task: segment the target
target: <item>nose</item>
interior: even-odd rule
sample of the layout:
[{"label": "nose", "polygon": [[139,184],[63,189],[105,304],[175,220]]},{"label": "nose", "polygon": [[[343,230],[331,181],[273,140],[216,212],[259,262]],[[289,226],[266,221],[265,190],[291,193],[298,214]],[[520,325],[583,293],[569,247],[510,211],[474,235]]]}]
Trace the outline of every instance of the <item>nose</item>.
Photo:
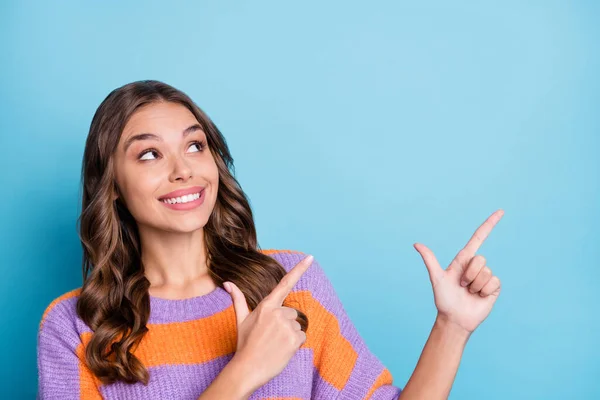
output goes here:
[{"label": "nose", "polygon": [[192,178],[192,170],[186,161],[183,157],[177,157],[173,162],[173,166],[172,171],[169,177],[171,182],[181,181],[185,182]]}]

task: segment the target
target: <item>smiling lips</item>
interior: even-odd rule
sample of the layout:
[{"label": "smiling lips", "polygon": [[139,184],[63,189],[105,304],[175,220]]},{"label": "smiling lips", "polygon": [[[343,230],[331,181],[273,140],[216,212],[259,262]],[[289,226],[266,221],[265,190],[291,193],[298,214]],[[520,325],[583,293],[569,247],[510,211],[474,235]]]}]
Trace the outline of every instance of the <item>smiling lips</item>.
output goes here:
[{"label": "smiling lips", "polygon": [[195,194],[190,194],[178,197],[162,199],[164,200],[161,201],[170,204],[176,204],[186,203],[190,202],[199,198],[201,194],[199,193],[193,193]]},{"label": "smiling lips", "polygon": [[206,188],[200,186],[190,187],[191,188],[182,189],[171,192],[166,195],[159,198],[158,200],[163,204],[169,208],[177,210],[188,210],[197,207],[203,203],[205,197],[204,193]]}]

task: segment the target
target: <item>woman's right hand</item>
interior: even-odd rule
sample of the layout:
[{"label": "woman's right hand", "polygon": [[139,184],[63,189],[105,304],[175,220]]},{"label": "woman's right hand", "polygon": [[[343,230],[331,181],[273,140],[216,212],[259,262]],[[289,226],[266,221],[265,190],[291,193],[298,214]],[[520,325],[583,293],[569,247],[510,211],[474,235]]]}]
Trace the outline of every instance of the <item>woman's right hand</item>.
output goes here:
[{"label": "woman's right hand", "polygon": [[281,373],[292,357],[306,339],[306,334],[301,330],[301,326],[296,319],[298,314],[295,309],[282,306],[284,300],[313,261],[313,256],[308,256],[292,268],[277,285],[270,294],[265,297],[252,312],[249,311],[245,297],[238,287],[231,282],[225,282],[224,286],[227,291],[231,295],[237,320],[237,347],[235,355],[231,361],[244,371],[244,379],[248,379],[249,390],[253,392],[274,377]]}]

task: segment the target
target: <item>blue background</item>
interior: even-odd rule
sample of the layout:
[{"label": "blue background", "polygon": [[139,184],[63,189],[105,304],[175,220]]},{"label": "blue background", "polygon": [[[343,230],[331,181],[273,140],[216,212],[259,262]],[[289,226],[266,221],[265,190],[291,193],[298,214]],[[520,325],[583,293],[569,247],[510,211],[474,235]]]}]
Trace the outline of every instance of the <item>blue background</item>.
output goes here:
[{"label": "blue background", "polygon": [[12,2],[0,4],[1,86],[0,110],[2,207],[0,212],[1,296],[0,320],[1,392],[3,398],[33,397],[36,390],[36,332],[43,311],[52,299],[81,285],[81,251],[74,223],[79,211],[80,166],[85,138],[95,109],[112,89],[136,79],[159,79],[187,92],[225,134],[235,159],[237,176],[251,201],[262,248],[298,249],[315,255],[330,277],[347,310],[369,346],[391,370],[396,385],[404,386],[413,370],[434,321],[435,309],[426,268],[412,244],[420,241],[431,248],[445,267],[478,227],[495,209],[503,208],[506,214],[480,250],[504,287],[493,311],[468,342],[450,399],[600,399],[599,224],[600,220],[599,3],[592,1],[403,1],[203,2],[165,6],[158,2]]}]

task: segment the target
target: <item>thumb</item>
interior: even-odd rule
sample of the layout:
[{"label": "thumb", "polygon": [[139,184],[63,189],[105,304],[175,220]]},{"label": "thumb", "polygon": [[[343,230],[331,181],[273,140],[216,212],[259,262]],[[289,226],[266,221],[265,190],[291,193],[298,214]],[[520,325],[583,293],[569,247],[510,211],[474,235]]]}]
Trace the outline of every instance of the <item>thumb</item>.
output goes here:
[{"label": "thumb", "polygon": [[235,313],[236,315],[237,326],[239,327],[249,314],[250,312],[248,308],[246,300],[244,295],[238,287],[232,282],[228,281],[229,282],[224,282],[223,286],[224,286],[226,291],[231,295]]},{"label": "thumb", "polygon": [[421,256],[426,266],[432,286],[434,286],[443,276],[444,271],[438,262],[433,252],[424,245],[416,242],[413,246]]}]

